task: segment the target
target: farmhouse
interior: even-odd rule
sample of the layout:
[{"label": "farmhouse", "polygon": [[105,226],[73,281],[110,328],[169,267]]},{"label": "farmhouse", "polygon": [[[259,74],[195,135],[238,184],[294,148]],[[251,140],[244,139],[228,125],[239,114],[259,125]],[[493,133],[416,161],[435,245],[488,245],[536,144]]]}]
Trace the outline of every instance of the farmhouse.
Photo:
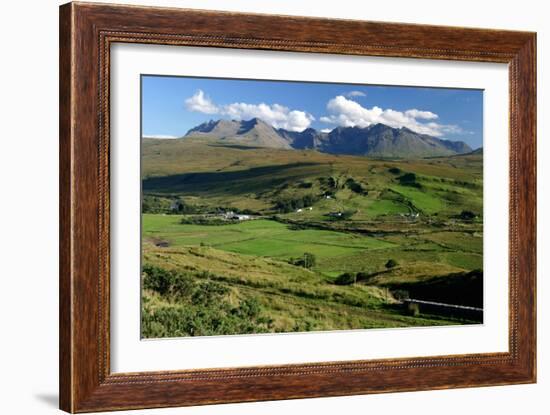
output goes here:
[{"label": "farmhouse", "polygon": [[253,218],[249,215],[243,214],[238,214],[232,211],[229,211],[225,212],[220,214],[220,215],[223,219],[230,220],[249,220]]},{"label": "farmhouse", "polygon": [[252,216],[248,215],[241,214],[237,214],[233,216],[233,219],[240,220],[250,220]]}]

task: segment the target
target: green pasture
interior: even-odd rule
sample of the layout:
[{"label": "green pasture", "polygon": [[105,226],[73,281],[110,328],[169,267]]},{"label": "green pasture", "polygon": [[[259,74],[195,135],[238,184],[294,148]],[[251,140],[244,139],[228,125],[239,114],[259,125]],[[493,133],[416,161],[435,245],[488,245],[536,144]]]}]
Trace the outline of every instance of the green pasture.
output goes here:
[{"label": "green pasture", "polygon": [[321,258],[353,255],[367,250],[388,248],[394,244],[371,237],[327,230],[308,229],[300,230],[292,230],[288,225],[271,220],[258,219],[239,223],[220,226],[180,224],[180,217],[172,215],[159,215],[145,214],[143,218],[143,236],[148,238],[166,241],[172,246],[190,246],[205,245],[228,251],[242,254],[285,259],[300,256],[307,252],[311,253]]}]

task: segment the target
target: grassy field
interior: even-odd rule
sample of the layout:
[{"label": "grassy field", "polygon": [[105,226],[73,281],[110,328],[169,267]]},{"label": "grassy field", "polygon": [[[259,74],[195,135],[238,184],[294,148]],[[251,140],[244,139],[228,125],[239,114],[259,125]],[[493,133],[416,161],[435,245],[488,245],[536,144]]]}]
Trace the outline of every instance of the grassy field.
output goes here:
[{"label": "grassy field", "polygon": [[145,214],[144,219],[144,226],[143,231],[145,236],[162,235],[171,246],[190,246],[202,244],[223,250],[241,254],[284,259],[288,259],[301,255],[305,252],[310,252],[320,257],[334,257],[354,255],[369,249],[377,249],[390,247],[395,244],[371,237],[327,230],[309,229],[291,230],[288,225],[271,220],[260,219],[222,226],[213,226],[181,224],[178,217],[173,215],[160,216]]},{"label": "grassy field", "polygon": [[350,156],[336,156],[310,151],[264,149],[229,144],[207,139],[155,140],[143,139],[143,301],[142,335],[153,337],[372,328],[475,323],[464,316],[407,309],[401,301],[402,297],[411,297],[482,307],[483,228],[482,215],[482,155],[471,155],[415,160],[379,160]]}]

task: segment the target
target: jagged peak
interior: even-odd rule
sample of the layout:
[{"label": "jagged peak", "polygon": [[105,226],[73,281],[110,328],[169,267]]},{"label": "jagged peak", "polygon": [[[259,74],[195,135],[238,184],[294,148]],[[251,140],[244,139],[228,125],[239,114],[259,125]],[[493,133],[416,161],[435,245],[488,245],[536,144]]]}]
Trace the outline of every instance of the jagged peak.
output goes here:
[{"label": "jagged peak", "polygon": [[[274,127],[260,118],[256,117],[247,120],[232,120],[224,119],[207,121],[189,131],[187,135],[211,135],[218,138],[246,139],[250,132],[254,138],[262,138],[264,144],[269,143],[267,146],[286,148],[315,148],[322,152],[341,154],[355,154],[366,155],[371,151],[380,156],[378,151],[385,152],[393,156],[407,152],[414,156],[433,154],[432,150],[426,149],[427,146],[439,149],[442,155],[451,154],[462,154],[473,151],[468,145],[461,141],[446,140],[428,135],[417,133],[406,127],[395,128],[382,123],[372,124],[366,127],[352,126],[337,126],[329,132],[323,133],[315,128],[309,127],[301,131],[291,131],[281,128]],[[385,137],[389,131],[393,137],[392,143],[381,141],[382,145],[377,142]],[[414,146],[414,136],[419,140],[418,146]],[[405,144],[402,140],[407,140]]]}]

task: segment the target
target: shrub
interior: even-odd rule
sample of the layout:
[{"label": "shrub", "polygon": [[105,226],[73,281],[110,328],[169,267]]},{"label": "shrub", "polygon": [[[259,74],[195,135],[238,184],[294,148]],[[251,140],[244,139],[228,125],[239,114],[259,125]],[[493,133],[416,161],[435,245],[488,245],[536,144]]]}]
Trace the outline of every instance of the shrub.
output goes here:
[{"label": "shrub", "polygon": [[389,172],[396,175],[401,173],[402,172],[401,169],[400,169],[396,167],[392,167],[388,169]]},{"label": "shrub", "polygon": [[314,267],[316,263],[316,257],[314,254],[305,252],[302,257],[290,259],[289,262],[290,264],[303,267],[303,268],[310,269]]},{"label": "shrub", "polygon": [[142,213],[151,213],[156,214],[160,213],[169,214],[186,214],[197,213],[200,209],[195,206],[186,204],[184,200],[177,196],[172,196],[168,195],[164,197],[149,195],[144,195],[142,201]]},{"label": "shrub", "polygon": [[369,193],[363,188],[363,187],[360,183],[356,182],[353,178],[348,178],[345,183],[348,188],[354,192],[358,194],[365,195]]},{"label": "shrub", "polygon": [[249,318],[254,318],[259,316],[261,311],[261,307],[257,299],[253,298],[248,298],[240,303],[239,307],[232,310],[232,314],[238,315]]},{"label": "shrub", "polygon": [[347,272],[340,275],[335,279],[334,283],[338,285],[347,285],[354,284],[356,281],[356,274]]},{"label": "shrub", "polygon": [[358,272],[356,275],[357,282],[358,281],[364,281],[368,279],[369,279],[370,275],[365,272]]},{"label": "shrub", "polygon": [[210,281],[206,281],[198,284],[196,282],[194,288],[191,292],[191,301],[193,305],[200,305],[207,306],[212,303],[220,299],[229,292],[229,289],[219,283]]},{"label": "shrub", "polygon": [[172,204],[171,200],[167,198],[157,197],[156,196],[144,195],[142,201],[142,213],[173,213],[171,208]]},{"label": "shrub", "polygon": [[389,259],[385,265],[386,268],[389,269],[396,267],[398,264],[398,262],[397,261],[393,259]]},{"label": "shrub", "polygon": [[172,273],[161,268],[155,267],[148,265],[144,265],[142,271],[144,275],[143,283],[143,287],[157,292],[162,295],[167,294],[171,286],[174,279]]},{"label": "shrub", "polygon": [[143,286],[145,289],[149,289],[158,293],[164,296],[170,296],[176,298],[180,298],[188,296],[193,292],[194,285],[190,277],[186,275],[172,271],[168,271],[161,268],[149,265],[144,265],[142,271],[144,275]]},{"label": "shrub", "polygon": [[460,213],[459,217],[460,219],[465,220],[471,220],[475,219],[476,216],[474,212],[468,210],[464,210]]},{"label": "shrub", "polygon": [[412,173],[405,173],[405,174],[399,177],[398,178],[400,184],[404,186],[410,186],[419,188],[421,187],[420,183],[417,182],[417,178],[416,174]]},{"label": "shrub", "polygon": [[181,200],[179,200],[174,203],[174,207],[173,210],[177,212],[179,214],[185,214],[196,213],[196,208],[193,206],[189,205],[185,203]]},{"label": "shrub", "polygon": [[207,272],[193,274],[167,270],[147,264],[143,266],[143,282],[144,288],[154,291],[163,297],[163,302],[159,304],[150,300],[145,296],[142,303],[142,333],[144,337],[162,337],[185,336],[261,333],[269,331],[272,327],[273,320],[262,315],[262,308],[260,302],[254,297],[250,297],[240,300],[236,304],[230,300],[230,288],[218,282],[209,279],[218,277]]}]

